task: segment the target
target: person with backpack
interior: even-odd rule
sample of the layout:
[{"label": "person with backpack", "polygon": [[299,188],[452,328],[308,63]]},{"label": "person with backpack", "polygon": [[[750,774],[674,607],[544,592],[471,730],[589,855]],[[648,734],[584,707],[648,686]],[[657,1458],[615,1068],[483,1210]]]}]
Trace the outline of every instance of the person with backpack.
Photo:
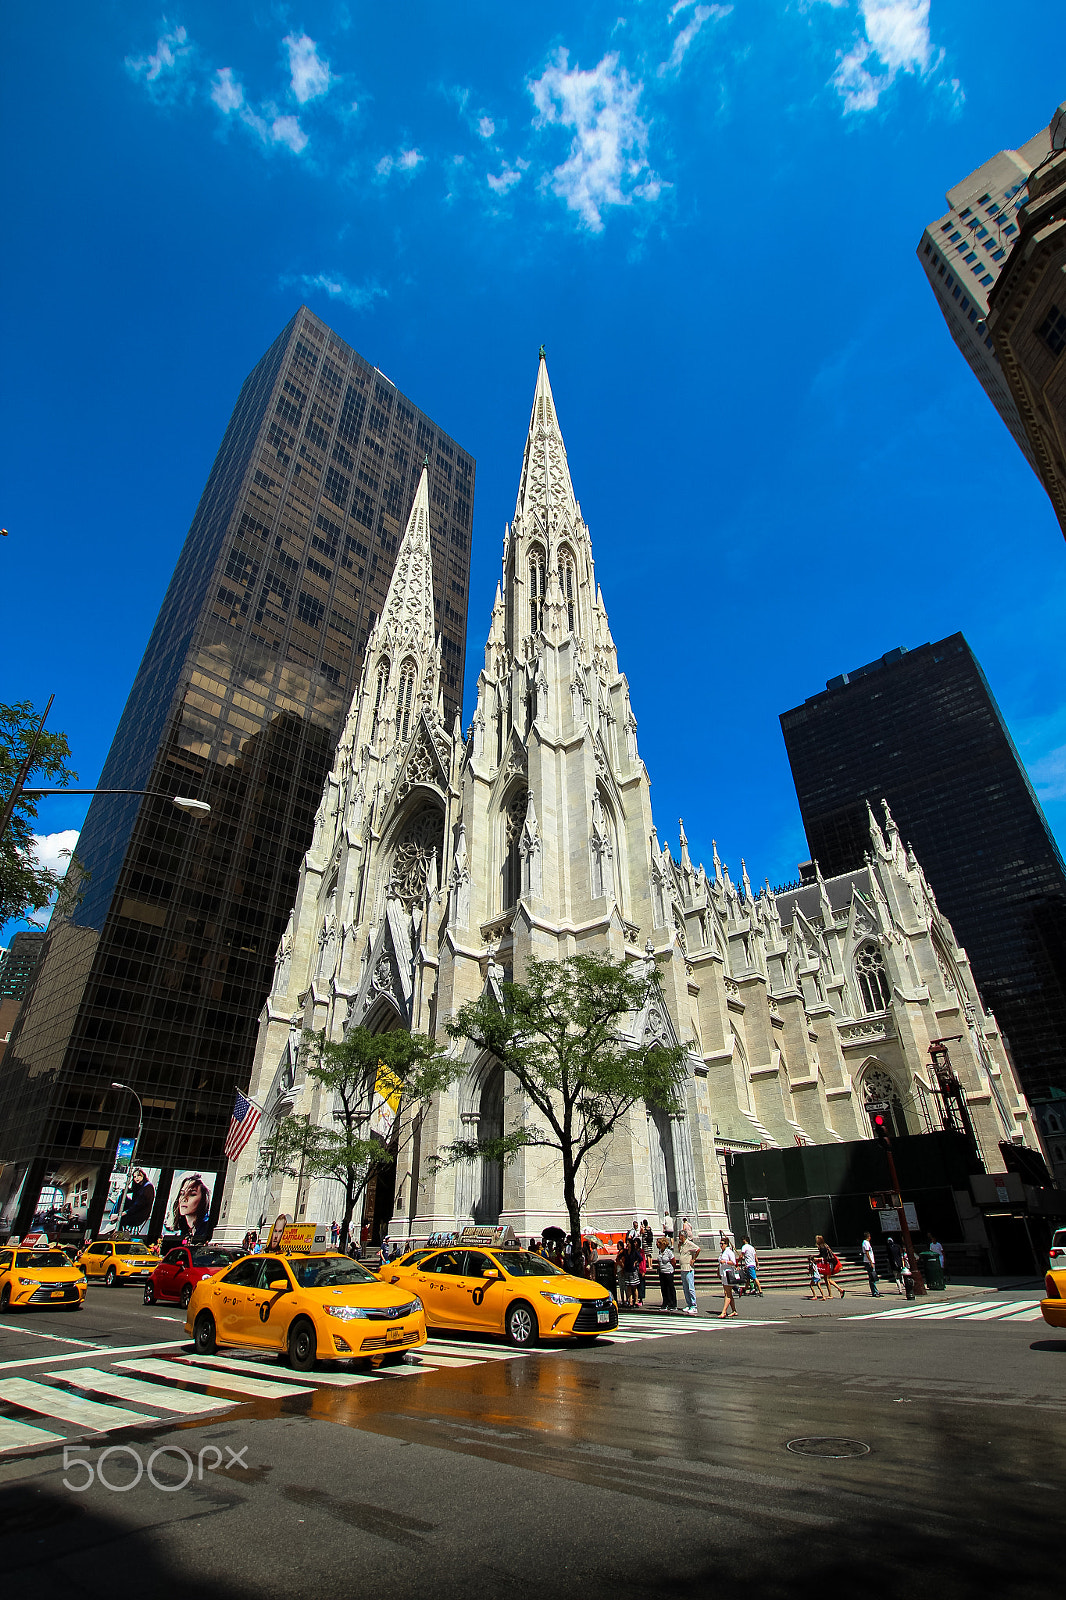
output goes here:
[{"label": "person with backpack", "polygon": [[903,1254],[899,1242],[894,1235],[889,1234],[885,1242],[891,1273],[896,1283],[898,1293],[905,1294]]},{"label": "person with backpack", "polygon": [[826,1285],[830,1291],[828,1299],[832,1300],[832,1289],[836,1288],[841,1298],[845,1297],[846,1291],[838,1284],[834,1283],[834,1277],[840,1270],[841,1264],[839,1258],[828,1245],[823,1236],[818,1234],[815,1241],[818,1253],[818,1269]]}]

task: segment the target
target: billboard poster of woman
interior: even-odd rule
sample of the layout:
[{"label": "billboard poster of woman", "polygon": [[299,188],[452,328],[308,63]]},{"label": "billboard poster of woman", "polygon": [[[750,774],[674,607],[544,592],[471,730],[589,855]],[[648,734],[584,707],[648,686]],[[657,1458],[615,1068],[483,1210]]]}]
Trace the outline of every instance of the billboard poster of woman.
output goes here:
[{"label": "billboard poster of woman", "polygon": [[125,1191],[125,1205],[123,1201],[126,1173],[119,1171],[112,1173],[100,1233],[107,1235],[119,1230],[124,1235],[143,1237],[147,1235],[162,1169],[157,1167],[145,1168],[134,1166],[129,1175],[129,1184]]},{"label": "billboard poster of woman", "polygon": [[212,1212],[212,1199],[217,1177],[216,1172],[187,1171],[175,1171],[167,1204],[164,1228],[166,1234],[196,1241],[206,1241],[210,1236],[214,1223]]}]

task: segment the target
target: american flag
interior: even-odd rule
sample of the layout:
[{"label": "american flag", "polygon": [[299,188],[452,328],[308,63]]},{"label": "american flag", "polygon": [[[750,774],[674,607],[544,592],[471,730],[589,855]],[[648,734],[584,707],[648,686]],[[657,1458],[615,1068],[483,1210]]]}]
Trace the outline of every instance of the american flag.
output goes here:
[{"label": "american flag", "polygon": [[229,1125],[224,1146],[224,1154],[229,1160],[234,1160],[242,1153],[252,1136],[260,1120],[261,1112],[242,1092],[237,1091],[235,1104]]}]

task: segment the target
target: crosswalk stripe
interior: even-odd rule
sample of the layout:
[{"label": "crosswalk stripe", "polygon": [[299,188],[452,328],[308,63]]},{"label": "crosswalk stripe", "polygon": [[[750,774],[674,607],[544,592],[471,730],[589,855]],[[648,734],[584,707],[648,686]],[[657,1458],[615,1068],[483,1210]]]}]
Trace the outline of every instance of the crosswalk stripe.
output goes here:
[{"label": "crosswalk stripe", "polygon": [[470,1354],[487,1361],[503,1361],[523,1357],[533,1353],[527,1349],[518,1349],[503,1345],[482,1345],[470,1342],[454,1341],[440,1342],[430,1339],[427,1345],[419,1348],[431,1353],[437,1350],[448,1353]]},{"label": "crosswalk stripe", "polygon": [[1000,1305],[959,1312],[952,1315],[952,1320],[960,1320],[975,1321],[999,1319],[1012,1312],[1025,1311],[1032,1303],[1028,1301],[1021,1301]]},{"label": "crosswalk stripe", "polygon": [[159,1421],[157,1417],[93,1402],[26,1379],[14,1378],[0,1382],[0,1399],[51,1418],[85,1427],[96,1432],[138,1424]]},{"label": "crosswalk stripe", "polygon": [[479,1364],[477,1357],[449,1353],[445,1354],[430,1350],[426,1347],[421,1347],[417,1352],[422,1365],[434,1366],[441,1368],[451,1368],[466,1367]]},{"label": "crosswalk stripe", "polygon": [[78,1388],[109,1395],[118,1399],[156,1407],[181,1414],[195,1415],[227,1408],[232,1402],[219,1398],[215,1399],[184,1390],[141,1381],[118,1374],[87,1367],[61,1370],[44,1374],[47,1378],[69,1383]]},{"label": "crosswalk stripe", "polygon": [[185,1377],[190,1381],[258,1398],[282,1398],[292,1394],[312,1392],[311,1386],[304,1384],[270,1381],[250,1377],[244,1374],[233,1376],[212,1366],[198,1365],[183,1361],[177,1363],[158,1360],[118,1363],[122,1369],[172,1380]]},{"label": "crosswalk stripe", "polygon": [[41,1446],[60,1441],[63,1436],[15,1420],[0,1418],[0,1453],[36,1445]]},{"label": "crosswalk stripe", "polygon": [[1008,1314],[1002,1320],[1014,1322],[1042,1320],[1043,1314],[1039,1305],[1029,1307],[1025,1310]]},{"label": "crosswalk stripe", "polygon": [[964,1309],[974,1304],[968,1300],[957,1302],[935,1303],[920,1305],[909,1304],[880,1311],[861,1314],[850,1318],[850,1320],[881,1320],[904,1317],[908,1318],[941,1315],[954,1309]]},{"label": "crosswalk stripe", "polygon": [[188,1347],[188,1339],[159,1341],[118,1347],[100,1345],[92,1345],[68,1354],[51,1353],[38,1357],[5,1362],[0,1362],[0,1371],[31,1366],[38,1366],[76,1360],[85,1360],[89,1349],[102,1358],[109,1359],[118,1354],[156,1351],[154,1350]]},{"label": "crosswalk stripe", "polygon": [[254,1375],[258,1372],[269,1371],[269,1381],[290,1385],[305,1385],[309,1377],[313,1376],[314,1381],[337,1387],[351,1387],[367,1380],[368,1375],[337,1372],[316,1372],[312,1375],[304,1374],[278,1367],[261,1358],[228,1358],[217,1356],[176,1357],[179,1367],[209,1367],[237,1373]]}]

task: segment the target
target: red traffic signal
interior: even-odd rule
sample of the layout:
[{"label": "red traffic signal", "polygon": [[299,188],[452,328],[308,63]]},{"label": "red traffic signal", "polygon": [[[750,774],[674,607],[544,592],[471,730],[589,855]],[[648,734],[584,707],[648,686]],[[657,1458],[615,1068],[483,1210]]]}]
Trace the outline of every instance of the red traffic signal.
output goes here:
[{"label": "red traffic signal", "polygon": [[879,1112],[872,1115],[872,1123],[875,1138],[882,1142],[887,1141],[889,1134],[887,1118],[885,1114]]}]

